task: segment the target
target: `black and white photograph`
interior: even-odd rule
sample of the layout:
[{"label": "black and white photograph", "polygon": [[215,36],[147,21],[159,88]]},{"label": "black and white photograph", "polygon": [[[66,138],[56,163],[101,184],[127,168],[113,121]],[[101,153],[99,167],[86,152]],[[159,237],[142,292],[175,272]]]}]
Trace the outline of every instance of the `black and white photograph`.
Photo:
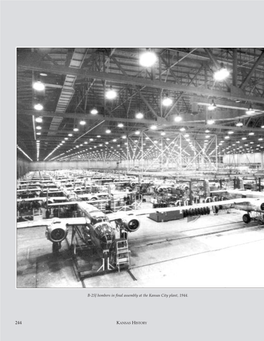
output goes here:
[{"label": "black and white photograph", "polygon": [[56,340],[72,341],[81,339],[148,340],[158,341],[164,338],[183,341],[263,340],[262,316],[264,292],[264,278],[262,267],[264,252],[264,82],[263,1],[172,0],[164,1],[116,0],[41,1],[1,0],[1,79],[0,153],[1,241],[1,340],[39,341]]},{"label": "black and white photograph", "polygon": [[32,47],[17,49],[17,288],[85,287],[261,287],[264,283],[260,270],[264,247],[264,98],[264,48],[150,47],[143,48]]}]

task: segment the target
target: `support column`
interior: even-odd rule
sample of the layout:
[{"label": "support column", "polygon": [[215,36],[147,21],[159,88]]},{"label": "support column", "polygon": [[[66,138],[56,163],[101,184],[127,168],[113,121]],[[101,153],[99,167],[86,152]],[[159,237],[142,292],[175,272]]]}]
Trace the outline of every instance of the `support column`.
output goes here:
[{"label": "support column", "polygon": [[143,155],[144,151],[143,147],[144,149],[143,145],[144,141],[143,136],[143,130],[141,133],[141,170],[143,175],[144,169],[144,160]]},{"label": "support column", "polygon": [[233,86],[237,86],[237,49],[235,49],[237,48],[233,49],[233,81],[232,79],[233,83]]}]

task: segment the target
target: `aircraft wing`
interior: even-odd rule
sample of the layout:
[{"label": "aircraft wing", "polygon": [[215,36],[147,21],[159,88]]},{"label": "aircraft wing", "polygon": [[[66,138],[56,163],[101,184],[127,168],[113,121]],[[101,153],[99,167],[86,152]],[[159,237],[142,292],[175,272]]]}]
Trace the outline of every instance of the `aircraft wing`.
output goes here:
[{"label": "aircraft wing", "polygon": [[[26,228],[44,226],[50,226],[54,218],[50,218],[52,219],[43,219],[35,221],[18,222],[17,225],[17,229]],[[82,225],[90,222],[90,220],[86,217],[78,217],[74,218],[56,218],[65,221],[66,224],[71,225]]]},{"label": "aircraft wing", "polygon": [[262,192],[254,191],[250,190],[246,190],[234,189],[236,190],[231,189],[228,189],[224,190],[219,190],[211,191],[211,194],[226,194],[230,196],[231,197],[238,197],[238,196],[246,198],[262,198],[264,197],[264,193]]},{"label": "aircraft wing", "polygon": [[48,204],[48,207],[60,206],[64,206],[78,204],[78,202],[76,201],[65,201],[67,202],[58,203],[54,203]]},{"label": "aircraft wing", "polygon": [[227,189],[220,189],[216,190],[210,191],[210,194],[225,194],[229,193]]},{"label": "aircraft wing", "polygon": [[206,203],[201,203],[192,205],[182,206],[169,207],[161,208],[157,208],[143,209],[126,211],[111,213],[107,214],[107,218],[108,217],[110,221],[112,221],[120,219],[131,216],[147,215],[148,214],[158,212],[168,212],[179,211],[198,208],[209,207],[217,206],[222,205],[229,205],[245,203],[249,203],[251,201],[247,198],[239,198],[237,199],[233,199],[221,201],[217,201]]},{"label": "aircraft wing", "polygon": [[[48,200],[66,200],[68,199],[64,196],[58,196],[60,197],[53,196],[55,197],[51,196],[48,196]],[[46,200],[46,197],[43,198]]]}]

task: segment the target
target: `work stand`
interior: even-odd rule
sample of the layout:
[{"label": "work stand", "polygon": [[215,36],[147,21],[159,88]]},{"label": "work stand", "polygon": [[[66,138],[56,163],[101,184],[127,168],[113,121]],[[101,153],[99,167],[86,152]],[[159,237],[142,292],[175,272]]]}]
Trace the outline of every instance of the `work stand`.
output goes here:
[{"label": "work stand", "polygon": [[104,250],[100,249],[93,244],[90,237],[87,233],[83,233],[83,226],[73,226],[72,229],[71,242],[69,245],[70,249],[72,252],[72,257],[77,278],[81,280],[85,278],[97,276],[106,274],[118,271],[122,268],[128,268],[130,261],[130,252],[128,249],[128,243],[126,239],[116,239],[114,246],[111,250]]}]

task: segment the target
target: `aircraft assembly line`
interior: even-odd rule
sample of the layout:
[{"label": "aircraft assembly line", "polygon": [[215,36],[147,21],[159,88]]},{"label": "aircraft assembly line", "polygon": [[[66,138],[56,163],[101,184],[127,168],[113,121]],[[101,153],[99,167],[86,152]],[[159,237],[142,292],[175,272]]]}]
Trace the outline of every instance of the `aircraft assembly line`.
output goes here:
[{"label": "aircraft assembly line", "polygon": [[17,189],[16,193],[17,247],[17,288],[81,287],[238,286],[263,286],[263,280],[257,268],[263,256],[264,210],[264,49],[260,47],[215,48],[183,48],[179,47],[149,48],[32,47],[17,49]]},{"label": "aircraft assembly line", "polygon": [[[142,195],[140,181],[134,178],[117,181],[114,175],[105,182],[103,173],[100,182],[95,177],[95,173],[79,175],[79,184],[76,175],[73,183],[69,171],[67,181],[58,181],[60,172],[44,172],[49,180],[44,181],[42,171],[29,174],[26,180],[19,179],[18,188],[24,187],[24,192],[18,191],[17,254],[17,287],[114,287],[203,286],[233,286],[263,284],[259,276],[244,277],[242,272],[226,277],[223,273],[232,271],[229,267],[234,261],[238,262],[237,256],[231,256],[227,265],[224,263],[230,252],[238,253],[240,261],[244,260],[246,251],[248,259],[257,252],[261,255],[264,239],[263,231],[264,197],[261,192],[227,189],[210,190],[210,181],[204,181],[204,192],[199,186],[200,196],[195,202],[177,196],[166,203],[162,192],[177,188],[177,182],[171,179],[155,185],[156,179],[149,181],[149,190]],[[31,197],[32,187],[38,185],[38,196]],[[94,200],[88,199],[88,194],[76,194],[81,189],[90,193]],[[217,274],[212,275],[216,270],[212,268],[212,259],[217,265]],[[28,207],[24,210],[23,205],[31,205],[31,217]],[[115,190],[121,183],[124,190]],[[37,208],[32,206],[36,202],[41,206]],[[204,197],[208,189],[211,196]],[[65,196],[55,197],[54,192]],[[45,184],[45,196],[41,196]],[[205,276],[197,275],[197,269]],[[50,199],[60,199],[57,203]],[[133,186],[128,186],[133,180]]]}]

